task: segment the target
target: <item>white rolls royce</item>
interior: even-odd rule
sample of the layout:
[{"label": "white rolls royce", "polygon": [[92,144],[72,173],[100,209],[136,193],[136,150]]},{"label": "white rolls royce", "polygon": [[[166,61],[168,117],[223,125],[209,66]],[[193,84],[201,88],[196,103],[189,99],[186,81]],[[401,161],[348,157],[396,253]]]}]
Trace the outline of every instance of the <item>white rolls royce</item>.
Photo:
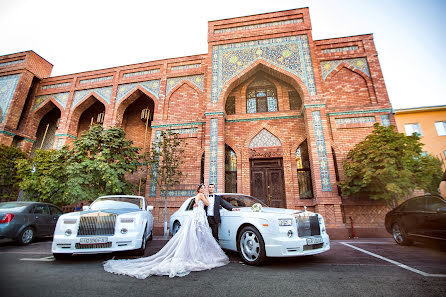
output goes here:
[{"label": "white rolls royce", "polygon": [[[245,263],[252,265],[259,265],[264,262],[267,257],[291,257],[318,254],[330,250],[330,241],[325,226],[323,217],[319,214],[311,212],[280,208],[272,208],[252,196],[230,193],[217,194],[237,209],[230,211],[220,207],[221,223],[219,227],[219,243],[222,248],[238,252]],[[170,218],[170,230],[174,235],[192,214],[194,202],[194,196],[186,200],[179,209]]]},{"label": "white rolls royce", "polygon": [[124,195],[112,195],[98,197],[90,206],[84,206],[83,211],[64,214],[59,217],[54,233],[52,245],[52,253],[56,259],[64,258],[73,254],[109,253],[110,252],[132,250],[138,255],[143,255],[145,250],[147,240],[152,238],[153,223],[154,219],[151,213],[153,206],[147,206],[144,197],[140,196]]}]

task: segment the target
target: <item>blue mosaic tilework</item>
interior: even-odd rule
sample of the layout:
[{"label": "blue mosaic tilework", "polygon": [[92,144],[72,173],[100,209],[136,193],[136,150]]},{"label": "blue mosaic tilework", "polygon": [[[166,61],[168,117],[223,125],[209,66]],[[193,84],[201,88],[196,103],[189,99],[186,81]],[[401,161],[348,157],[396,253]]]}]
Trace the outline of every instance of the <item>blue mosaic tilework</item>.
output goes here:
[{"label": "blue mosaic tilework", "polygon": [[159,97],[160,84],[160,80],[152,80],[148,81],[133,83],[119,85],[118,89],[116,102],[120,101],[131,92],[138,86],[140,86],[149,92],[153,95],[158,99]]},{"label": "blue mosaic tilework", "polygon": [[104,77],[90,79],[80,80],[79,83],[82,84],[92,83],[97,82],[104,81],[108,81],[113,79],[113,76],[108,76]]},{"label": "blue mosaic tilework", "polygon": [[76,106],[79,102],[83,101],[91,92],[95,92],[97,94],[108,103],[110,103],[110,100],[113,86],[108,86],[110,87],[106,87],[90,89],[75,92],[74,95],[72,106]]},{"label": "blue mosaic tilework", "polygon": [[150,126],[153,128],[151,129],[158,128],[165,128],[174,127],[185,126],[189,126],[202,125],[206,123],[204,122],[190,122],[188,123],[180,123],[170,124],[156,125]]},{"label": "blue mosaic tilework", "polygon": [[391,124],[390,120],[390,116],[388,114],[386,115],[382,115],[380,116],[381,120],[382,126],[387,127],[389,127]]},{"label": "blue mosaic tilework", "polygon": [[61,149],[63,145],[63,141],[65,141],[61,138],[60,137],[57,141],[56,146],[56,150],[60,150]]},{"label": "blue mosaic tilework", "polygon": [[184,80],[186,80],[190,82],[196,86],[202,91],[203,91],[203,85],[204,75],[194,75],[192,76],[185,76],[181,77],[169,78],[167,79],[167,83],[166,94],[167,94],[180,83]]},{"label": "blue mosaic tilework", "polygon": [[209,184],[214,184],[215,186],[215,192],[218,192],[217,188],[218,182],[218,118],[214,118],[210,120],[210,155],[209,178]]},{"label": "blue mosaic tilework", "polygon": [[307,35],[293,36],[238,43],[214,46],[212,50],[212,80],[211,103],[217,103],[222,89],[227,82],[252,64],[258,59],[262,59],[276,66],[294,74],[300,78],[306,86],[310,95],[316,95],[316,88]]},{"label": "blue mosaic tilework", "polygon": [[153,70],[149,70],[133,72],[123,74],[123,78],[127,78],[137,76],[141,76],[150,74],[159,73],[160,71],[160,69],[151,69]]},{"label": "blue mosaic tilework", "polygon": [[386,113],[392,112],[392,109],[375,109],[371,110],[366,110],[354,111],[350,111],[336,112],[328,113],[329,116],[336,115],[349,115],[356,114],[373,113],[377,113],[388,112]]},{"label": "blue mosaic tilework", "polygon": [[249,148],[263,147],[272,147],[281,146],[281,143],[279,139],[266,129],[262,129],[251,141],[249,145]]},{"label": "blue mosaic tilework", "polygon": [[224,115],[224,112],[206,112],[205,115],[206,116],[220,115]]},{"label": "blue mosaic tilework", "polygon": [[240,119],[230,120],[226,120],[227,123],[236,122],[245,122],[254,121],[269,120],[284,119],[303,118],[303,116],[299,115],[295,115],[291,116],[286,116],[268,117],[254,118]]},{"label": "blue mosaic tilework", "polygon": [[247,113],[256,113],[256,98],[251,98],[247,100]]},{"label": "blue mosaic tilework", "polygon": [[0,123],[3,122],[9,108],[10,103],[12,99],[18,82],[20,77],[20,73],[15,75],[3,76],[0,77]]},{"label": "blue mosaic tilework", "polygon": [[365,117],[360,117],[342,118],[336,118],[335,121],[336,124],[343,124],[362,123],[371,123],[376,122],[376,120],[374,116],[369,116]]},{"label": "blue mosaic tilework", "polygon": [[[149,196],[156,196],[156,181],[158,173],[158,166],[153,164],[151,169],[153,173],[153,177],[151,179],[150,183],[150,187]],[[153,143],[157,144],[160,141],[161,137],[161,130],[157,130],[155,136],[155,142]]]},{"label": "blue mosaic tilework", "polygon": [[350,46],[346,47],[340,47],[336,48],[324,49],[323,48],[322,53],[333,53],[342,52],[358,50],[358,46]]},{"label": "blue mosaic tilework", "polygon": [[269,112],[277,111],[278,110],[277,105],[277,99],[273,97],[267,97],[267,101],[268,109]]},{"label": "blue mosaic tilework", "polygon": [[76,139],[76,137],[70,134],[55,134],[55,137],[65,137],[66,136],[71,138]]},{"label": "blue mosaic tilework", "polygon": [[173,133],[182,134],[194,134],[198,133],[198,128],[184,128],[180,129],[170,129],[169,131]]},{"label": "blue mosaic tilework", "polygon": [[183,65],[177,66],[173,66],[171,67],[171,71],[177,71],[182,70],[195,68],[199,68],[201,67],[201,63],[199,63],[195,64]]},{"label": "blue mosaic tilework", "polygon": [[51,97],[52,97],[65,109],[68,100],[69,94],[69,92],[65,92],[63,93],[51,94],[47,95],[37,96],[36,97],[33,104],[32,111],[33,111],[43,104],[46,101]]},{"label": "blue mosaic tilework", "polygon": [[70,86],[71,84],[71,82],[64,82],[66,83],[53,84],[41,86],[41,88],[42,90],[47,89],[63,87]]},{"label": "blue mosaic tilework", "polygon": [[0,67],[10,66],[11,65],[20,64],[24,62],[26,60],[21,59],[21,60],[12,61],[8,62],[0,63]]},{"label": "blue mosaic tilework", "polygon": [[320,112],[321,111],[312,111],[313,125],[315,136],[317,150],[319,159],[319,163],[320,173],[322,184],[322,191],[331,191],[331,186],[330,177],[328,169],[328,166],[326,150],[324,137]]},{"label": "blue mosaic tilework", "polygon": [[[166,196],[173,197],[188,197],[195,196],[195,190],[170,190],[172,191],[168,191],[168,195]],[[165,191],[161,191],[161,196],[163,196],[165,195]]]},{"label": "blue mosaic tilework", "polygon": [[302,23],[304,19],[300,18],[296,18],[298,19],[293,19],[289,20],[272,22],[258,24],[252,25],[240,26],[214,30],[214,34],[223,33],[238,31],[250,30],[254,29],[270,27],[276,26],[280,26],[292,24]]},{"label": "blue mosaic tilework", "polygon": [[324,82],[325,81],[328,75],[339,65],[344,62],[345,63],[361,71],[370,77],[370,75],[368,65],[366,58],[356,58],[352,59],[344,59],[340,60],[324,61],[321,62],[321,66],[323,78]]}]

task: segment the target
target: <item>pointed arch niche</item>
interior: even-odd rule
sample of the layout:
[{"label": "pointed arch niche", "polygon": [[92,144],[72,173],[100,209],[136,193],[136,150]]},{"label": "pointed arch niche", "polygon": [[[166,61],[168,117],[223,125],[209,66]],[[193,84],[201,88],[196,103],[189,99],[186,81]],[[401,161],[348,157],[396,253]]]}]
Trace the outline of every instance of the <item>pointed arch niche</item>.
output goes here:
[{"label": "pointed arch niche", "polygon": [[38,125],[36,133],[36,140],[33,145],[32,151],[39,148],[45,149],[45,150],[53,148],[55,137],[56,131],[58,128],[61,115],[61,110],[51,101],[49,101],[33,115],[37,121],[40,117],[41,118]]},{"label": "pointed arch niche", "polygon": [[232,148],[229,145],[225,144],[225,192],[228,193],[237,193],[237,158],[236,154]]},{"label": "pointed arch niche", "polygon": [[98,124],[102,125],[105,117],[105,105],[100,101],[95,98],[96,97],[91,96],[88,100],[90,106],[83,111],[80,116],[77,128],[77,138],[79,138],[83,132],[89,129],[91,125]]}]

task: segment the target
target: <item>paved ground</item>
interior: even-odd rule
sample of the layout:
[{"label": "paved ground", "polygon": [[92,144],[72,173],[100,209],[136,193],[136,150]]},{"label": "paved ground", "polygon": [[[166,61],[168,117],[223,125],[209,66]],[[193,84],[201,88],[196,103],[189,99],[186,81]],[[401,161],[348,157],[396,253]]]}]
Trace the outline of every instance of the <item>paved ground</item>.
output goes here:
[{"label": "paved ground", "polygon": [[[196,296],[446,296],[446,252],[443,247],[418,244],[414,246],[405,247],[396,245],[391,239],[362,239],[338,241],[332,241],[332,250],[323,254],[305,257],[272,259],[264,266],[254,267],[242,264],[239,256],[234,253],[228,253],[231,263],[227,266],[203,272],[196,272],[182,278],[152,277],[142,280],[106,273],[102,267],[102,262],[114,256],[118,258],[133,258],[124,254],[113,255],[109,254],[82,256],[76,256],[66,261],[55,261],[50,254],[51,239],[45,239],[24,247],[16,246],[14,242],[0,239],[0,291],[2,296],[65,296]],[[153,254],[161,248],[166,242],[156,237],[147,247],[146,256]]]}]

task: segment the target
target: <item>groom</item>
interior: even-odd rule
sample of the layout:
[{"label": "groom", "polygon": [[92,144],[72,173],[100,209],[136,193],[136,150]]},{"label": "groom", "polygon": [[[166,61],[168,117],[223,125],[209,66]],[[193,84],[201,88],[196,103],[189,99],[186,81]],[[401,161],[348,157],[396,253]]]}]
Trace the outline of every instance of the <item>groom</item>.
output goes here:
[{"label": "groom", "polygon": [[209,184],[208,191],[209,192],[208,196],[209,206],[205,207],[207,215],[208,222],[212,231],[213,236],[219,243],[218,232],[218,224],[221,223],[220,212],[219,210],[221,206],[230,211],[234,208],[227,202],[221,198],[221,196],[214,194],[215,186],[214,184]]}]

